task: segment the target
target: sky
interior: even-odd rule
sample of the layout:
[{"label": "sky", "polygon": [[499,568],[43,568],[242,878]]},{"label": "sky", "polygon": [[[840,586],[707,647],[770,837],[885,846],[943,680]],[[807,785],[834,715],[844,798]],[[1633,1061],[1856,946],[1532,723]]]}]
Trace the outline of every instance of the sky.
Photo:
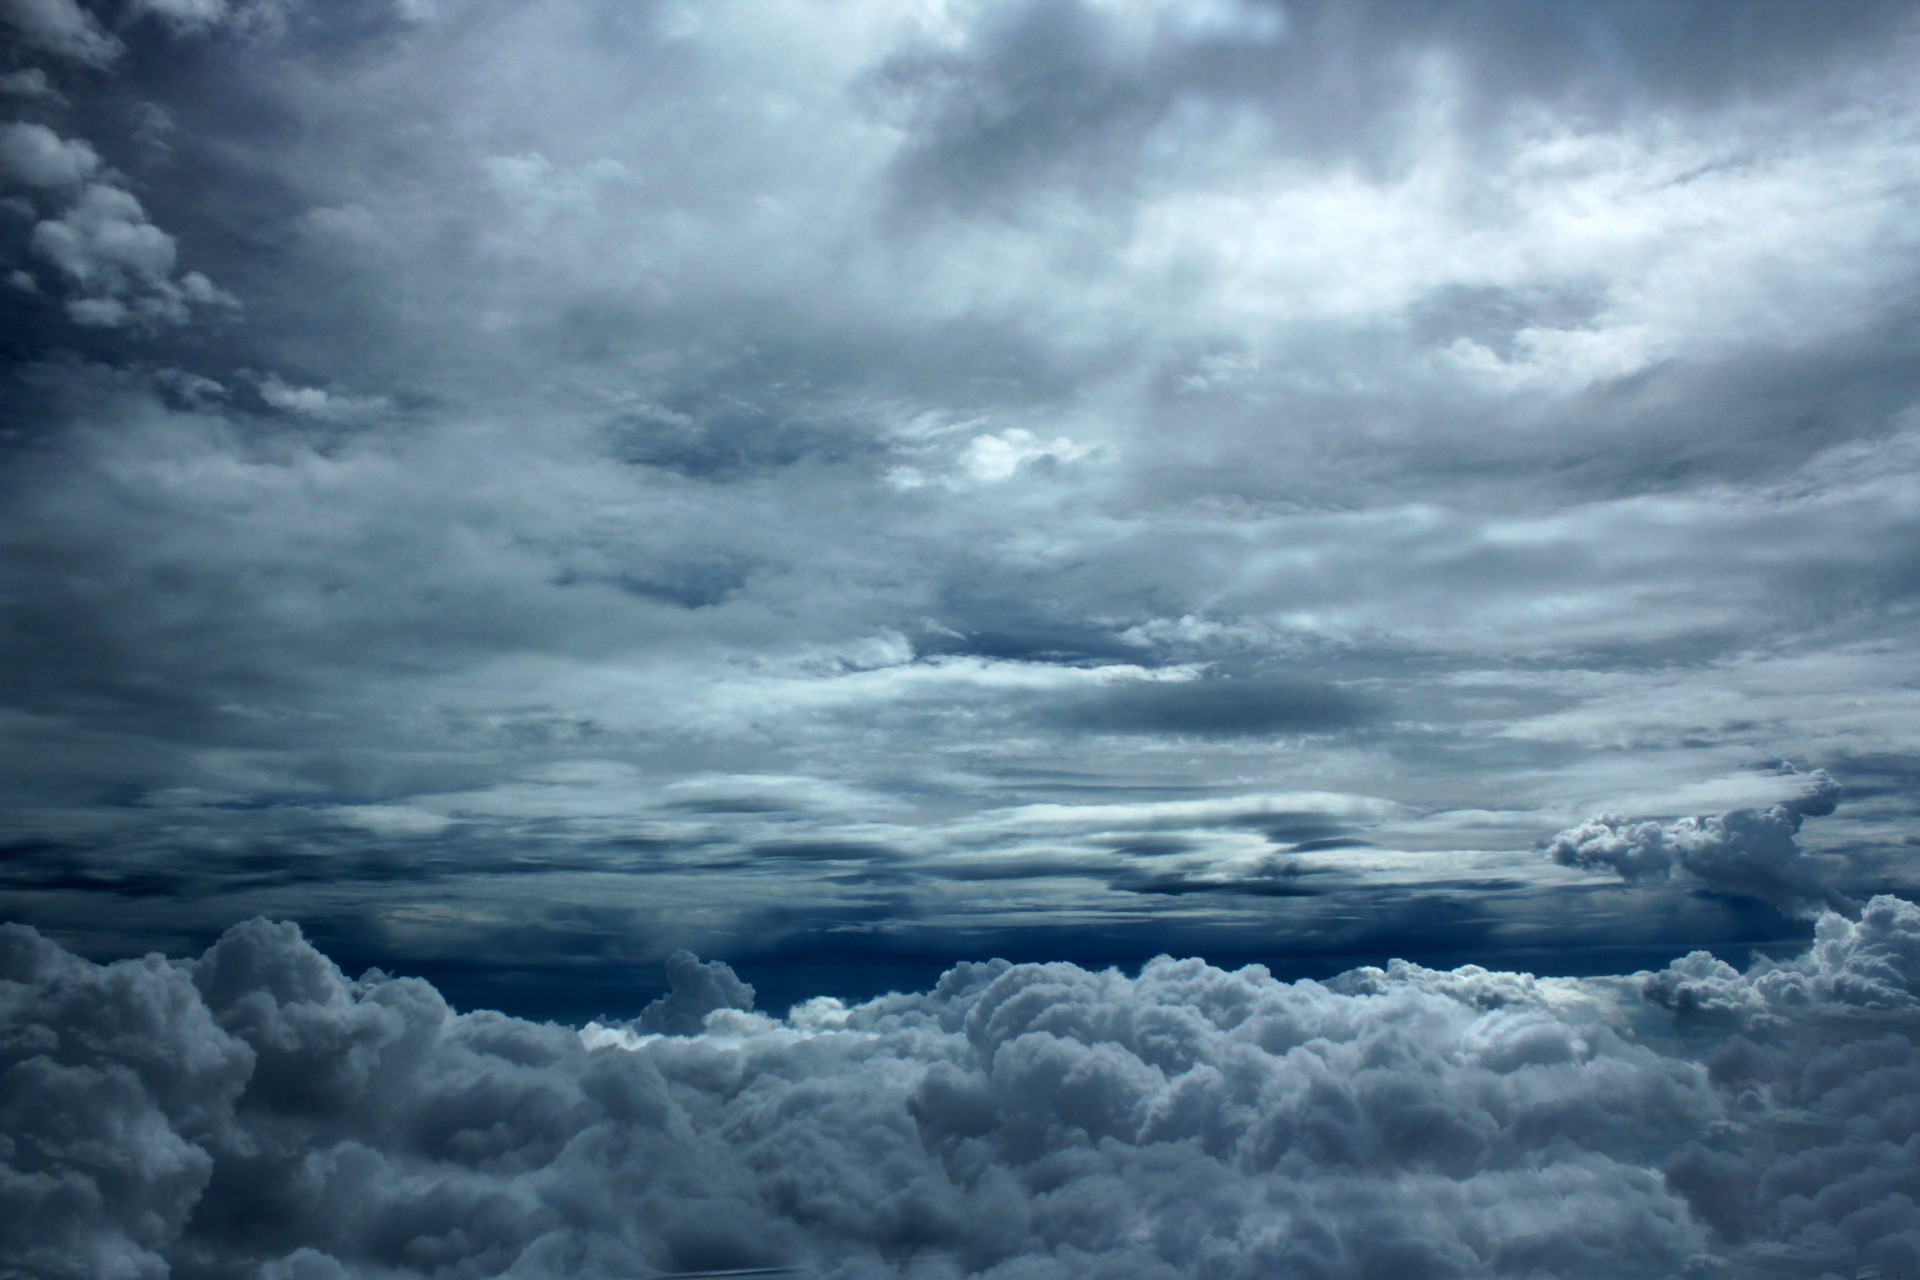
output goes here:
[{"label": "sky", "polygon": [[1911,3],[1061,0],[0,0],[0,921],[0,1070],[11,1080],[0,1186],[22,1275],[304,1279],[588,1275],[777,1263],[855,1277],[1838,1275],[1860,1260],[1918,1267],[1920,910],[1920,12]]},{"label": "sky", "polygon": [[296,920],[334,955],[449,981],[464,1001],[577,1019],[621,1010],[678,947],[728,959],[770,992],[868,995],[991,955],[1135,965],[1161,952],[1263,962],[1318,977],[1394,957],[1579,974],[1661,964],[1684,949],[1804,946],[1814,894],[1548,854],[1557,836],[1597,817],[1664,823],[1795,803],[1834,780],[1840,803],[1787,842],[1788,877],[1853,898],[1910,889],[1920,724],[1913,597],[1920,554],[1916,25],[1911,5],[1299,5],[1240,0],[449,3],[7,0],[0,550],[5,794],[0,909],[95,958],[195,950],[251,915]]}]

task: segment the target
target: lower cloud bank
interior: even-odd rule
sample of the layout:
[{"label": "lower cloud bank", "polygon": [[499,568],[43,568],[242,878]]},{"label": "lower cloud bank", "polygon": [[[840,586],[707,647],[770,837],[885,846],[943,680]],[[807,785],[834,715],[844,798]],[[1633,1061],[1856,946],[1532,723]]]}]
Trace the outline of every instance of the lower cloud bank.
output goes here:
[{"label": "lower cloud bank", "polygon": [[0,1274],[42,1277],[633,1277],[680,1269],[788,1265],[830,1276],[1054,1278],[1847,1276],[1859,1266],[1920,1267],[1920,906],[1881,896],[1853,920],[1826,915],[1807,955],[1740,971],[1697,952],[1656,973],[1588,980],[1394,965],[1315,984],[1163,958],[1133,977],[1063,965],[962,964],[926,994],[801,1004],[780,1021],[750,1011],[750,991],[723,966],[676,956],[675,992],[626,1026],[576,1030],[483,1012],[456,1014],[427,982],[373,974],[352,982],[287,924],[246,922],[197,959],[88,963],[20,925],[0,926]]}]

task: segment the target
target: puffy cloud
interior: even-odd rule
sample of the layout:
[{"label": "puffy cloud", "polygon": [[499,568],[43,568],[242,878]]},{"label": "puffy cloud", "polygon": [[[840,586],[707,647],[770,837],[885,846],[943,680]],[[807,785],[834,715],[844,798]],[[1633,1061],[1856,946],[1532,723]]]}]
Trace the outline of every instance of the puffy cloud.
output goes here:
[{"label": "puffy cloud", "polygon": [[99,67],[112,62],[123,51],[120,42],[103,30],[95,19],[74,0],[0,0],[0,21],[12,27],[26,47],[85,65]]},{"label": "puffy cloud", "polygon": [[729,966],[719,961],[703,962],[690,952],[683,949],[672,953],[665,964],[670,987],[669,993],[650,1004],[634,1025],[642,1032],[687,1034],[699,1031],[709,1014],[721,1010],[752,1010],[754,998],[754,987],[741,981]]},{"label": "puffy cloud", "polygon": [[33,229],[30,242],[35,253],[55,267],[78,292],[65,305],[71,319],[81,326],[97,328],[186,323],[193,305],[237,305],[237,301],[196,270],[174,278],[177,249],[174,238],[152,223],[136,196],[119,187],[101,182],[87,183],[73,204],[55,218],[40,221]]},{"label": "puffy cloud", "polygon": [[225,1123],[254,1063],[252,1050],[217,1027],[183,969],[155,958],[100,968],[78,960],[22,926],[0,925],[0,1127],[0,1233],[7,1257],[33,1274],[66,1277],[111,1276],[132,1280],[169,1274],[164,1251],[175,1242],[212,1175],[213,1161],[204,1143]]},{"label": "puffy cloud", "polygon": [[1681,1029],[1693,1031],[1717,1086],[1749,1119],[1734,1132],[1693,1134],[1665,1168],[1665,1179],[1722,1240],[1759,1236],[1793,1244],[1779,1255],[1844,1271],[1855,1243],[1865,1235],[1879,1235],[1881,1256],[1906,1260],[1920,1253],[1920,1223],[1912,1211],[1911,1171],[1920,1148],[1920,1112],[1913,1104],[1920,1077],[1913,1050],[1915,1010],[1920,1009],[1920,907],[1884,894],[1871,899],[1856,922],[1829,913],[1819,920],[1814,946],[1802,956],[1776,963],[1761,960],[1744,973],[1703,953],[1693,953],[1643,981],[1647,998],[1672,1010]]},{"label": "puffy cloud", "polygon": [[[100,329],[181,324],[189,320],[192,306],[234,306],[237,301],[197,270],[176,276],[177,245],[173,237],[151,222],[139,199],[123,187],[119,175],[103,173],[99,154],[85,140],[64,138],[44,125],[28,122],[0,124],[0,185],[35,194],[53,206],[54,213],[33,225],[26,246],[73,288],[65,304],[70,319],[81,326]],[[25,288],[38,290],[31,273],[16,268],[14,274]]]},{"label": "puffy cloud", "polygon": [[[1696,955],[1635,984],[1396,964],[1320,984],[1161,958],[1134,977],[1064,965],[961,964],[927,993],[802,1004],[785,1020],[747,1013],[752,993],[726,966],[675,955],[671,993],[640,1017],[658,1035],[584,1034],[487,1012],[455,1013],[427,983],[373,973],[352,982],[287,924],[237,925],[198,960],[88,964],[20,925],[0,928],[0,1055],[8,1143],[0,1149],[0,1242],[36,1275],[144,1277],[191,1272],[289,1277],[625,1276],[656,1269],[789,1265],[859,1277],[1292,1277],[1744,1274],[1768,1256],[1904,1265],[1920,1261],[1920,1213],[1899,1187],[1920,1136],[1911,1045],[1920,990],[1920,907],[1878,897],[1856,923],[1828,915],[1808,955],[1742,972]],[[1702,1037],[1671,987],[1708,980],[1733,993],[1735,1038]],[[1821,1135],[1786,1151],[1784,1132]]]},{"label": "puffy cloud", "polygon": [[64,139],[41,124],[14,122],[0,126],[0,180],[32,189],[62,189],[76,186],[91,176],[99,168],[99,156],[85,141]]},{"label": "puffy cloud", "polygon": [[1735,1014],[1748,1018],[1827,1006],[1906,1014],[1920,1007],[1920,908],[1903,899],[1881,894],[1873,898],[1853,921],[1831,912],[1820,917],[1813,947],[1803,957],[1780,963],[1761,963],[1745,974],[1703,952],[1692,952],[1648,979],[1644,991],[1657,1003],[1687,1015]]},{"label": "puffy cloud", "polygon": [[1764,809],[1740,809],[1709,817],[1688,817],[1670,824],[1602,816],[1555,835],[1545,852],[1554,861],[1570,867],[1613,870],[1623,881],[1667,881],[1760,898],[1787,914],[1813,915],[1823,907],[1850,913],[1858,909],[1850,899],[1826,883],[1816,863],[1794,841],[1804,818],[1833,813],[1841,788],[1824,769],[1807,776],[1805,792]]}]

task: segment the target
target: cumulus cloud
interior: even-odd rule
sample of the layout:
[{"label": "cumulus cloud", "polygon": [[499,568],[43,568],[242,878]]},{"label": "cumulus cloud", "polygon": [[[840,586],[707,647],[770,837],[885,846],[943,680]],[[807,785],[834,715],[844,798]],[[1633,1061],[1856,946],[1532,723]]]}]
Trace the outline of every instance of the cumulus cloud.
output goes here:
[{"label": "cumulus cloud", "polygon": [[1643,980],[1645,998],[1668,1009],[1702,1054],[1717,1086],[1750,1120],[1733,1132],[1692,1134],[1665,1165],[1664,1178],[1721,1241],[1761,1237],[1777,1242],[1767,1254],[1812,1275],[1820,1265],[1842,1274],[1862,1233],[1885,1234],[1885,1247],[1907,1267],[1920,1241],[1911,1213],[1913,1168],[1920,1141],[1912,1101],[1920,1087],[1920,1062],[1914,1052],[1916,996],[1920,996],[1920,908],[1903,899],[1877,895],[1853,921],[1828,913],[1819,920],[1814,945],[1806,954],[1780,962],[1758,961],[1744,973],[1700,951]]},{"label": "cumulus cloud", "polygon": [[31,189],[62,189],[74,187],[94,174],[99,166],[99,157],[92,147],[80,140],[62,138],[44,125],[15,122],[0,126],[0,180]]},{"label": "cumulus cloud", "polygon": [[1873,898],[1854,920],[1832,912],[1820,916],[1813,946],[1805,955],[1783,962],[1760,961],[1745,974],[1705,952],[1694,951],[1648,979],[1644,988],[1650,1000],[1688,1015],[1722,1013],[1790,1015],[1797,1011],[1819,1008],[1905,1014],[1917,1009],[1915,994],[1920,991],[1920,909],[1903,899],[1883,895]]},{"label": "cumulus cloud", "polygon": [[26,47],[87,66],[102,67],[112,62],[124,50],[119,41],[104,31],[90,13],[72,0],[0,0],[0,20],[11,26]]},{"label": "cumulus cloud", "polygon": [[76,292],[65,303],[70,319],[83,327],[112,329],[135,325],[179,325],[189,320],[193,306],[235,306],[238,302],[197,270],[175,277],[177,247],[174,238],[151,222],[135,195],[110,183],[92,182],[83,187],[75,201],[57,216],[37,223],[29,240],[34,253],[54,267]]},{"label": "cumulus cloud", "polygon": [[[23,194],[11,204],[30,216],[36,204],[49,215],[33,223],[24,247],[69,288],[64,307],[73,323],[92,329],[151,328],[186,324],[194,307],[234,307],[238,301],[198,270],[176,275],[177,245],[174,237],[153,223],[139,199],[123,186],[124,176],[104,169],[96,148],[83,139],[64,137],[41,123],[17,121],[0,124],[0,188]],[[21,266],[10,273],[20,288],[38,292],[40,282]]]},{"label": "cumulus cloud", "polygon": [[710,1014],[720,1010],[752,1010],[755,989],[740,980],[731,967],[720,961],[703,962],[691,952],[683,949],[673,953],[665,963],[670,992],[648,1005],[635,1022],[635,1028],[643,1033],[686,1034],[699,1031]]},{"label": "cumulus cloud", "polygon": [[1613,870],[1623,881],[1677,883],[1759,898],[1787,914],[1812,915],[1824,908],[1851,914],[1858,905],[1827,883],[1816,862],[1800,849],[1795,839],[1805,817],[1830,815],[1837,806],[1841,788],[1824,769],[1807,776],[1803,793],[1763,809],[1738,809],[1715,816],[1688,817],[1669,824],[1602,816],[1555,835],[1545,850],[1551,860],[1570,867]]},{"label": "cumulus cloud", "polygon": [[[377,972],[352,982],[288,924],[240,924],[198,959],[86,963],[21,925],[0,926],[0,1092],[9,1142],[0,1151],[0,1241],[15,1264],[46,1277],[248,1274],[294,1277],[630,1276],[665,1269],[795,1265],[812,1274],[1053,1280],[1075,1277],[1654,1276],[1749,1275],[1768,1258],[1814,1259],[1801,1275],[1920,1263],[1920,1213],[1900,1188],[1920,1134],[1911,1039],[1920,1029],[1920,907],[1883,896],[1856,923],[1828,915],[1808,955],[1742,971],[1698,956],[1635,982],[1395,965],[1313,984],[1161,957],[1133,977],[1061,964],[962,963],[926,993],[801,1004],[785,1019],[747,1013],[752,994],[724,966],[675,955],[672,994],[641,1015],[655,1035],[585,1034],[487,1012],[455,1013],[429,984]],[[1733,1038],[1695,1034],[1698,1010],[1729,1008]],[[1706,982],[1721,994],[1682,1001],[1673,992]]]}]

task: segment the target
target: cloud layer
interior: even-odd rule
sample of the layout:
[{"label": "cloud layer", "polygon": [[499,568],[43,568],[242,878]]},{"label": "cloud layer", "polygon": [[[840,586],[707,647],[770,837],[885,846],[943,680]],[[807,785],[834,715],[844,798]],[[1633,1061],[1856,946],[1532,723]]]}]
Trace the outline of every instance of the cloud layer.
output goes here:
[{"label": "cloud layer", "polygon": [[759,1013],[726,965],[674,957],[674,993],[627,1028],[540,1025],[486,1012],[455,1014],[428,983],[373,973],[351,982],[291,926],[256,920],[233,928],[199,959],[87,963],[20,925],[0,927],[0,1070],[7,1144],[0,1158],[0,1240],[23,1273],[51,1277],[623,1277],[677,1269],[781,1265],[841,1277],[1202,1277],[1851,1276],[1855,1263],[1913,1267],[1920,1251],[1912,1178],[1920,1137],[1914,1036],[1920,1032],[1920,907],[1879,896],[1854,920],[1825,915],[1809,953],[1741,971],[1702,952],[1633,979],[1547,979],[1483,969],[1363,968],[1321,985],[1161,957],[1132,977],[1065,965],[962,964],[929,991],[852,1005],[812,999],[779,1020]]},{"label": "cloud layer", "polygon": [[[1386,4],[1258,0],[749,0],[720,6],[665,0],[0,0],[0,909],[95,957],[202,948],[237,918],[296,918],[335,954],[492,986],[577,994],[583,1018],[678,949],[732,956],[757,987],[872,992],[883,961],[928,980],[962,955],[1137,961],[1163,949],[1331,972],[1392,953],[1577,972],[1627,969],[1715,940],[1800,946],[1812,910],[1916,885],[1920,400],[1911,347],[1920,272],[1915,10],[1866,0],[1812,19],[1794,5]],[[1795,832],[1780,758],[1841,778],[1848,805]],[[1635,814],[1553,861],[1539,848],[1599,811]]]}]

